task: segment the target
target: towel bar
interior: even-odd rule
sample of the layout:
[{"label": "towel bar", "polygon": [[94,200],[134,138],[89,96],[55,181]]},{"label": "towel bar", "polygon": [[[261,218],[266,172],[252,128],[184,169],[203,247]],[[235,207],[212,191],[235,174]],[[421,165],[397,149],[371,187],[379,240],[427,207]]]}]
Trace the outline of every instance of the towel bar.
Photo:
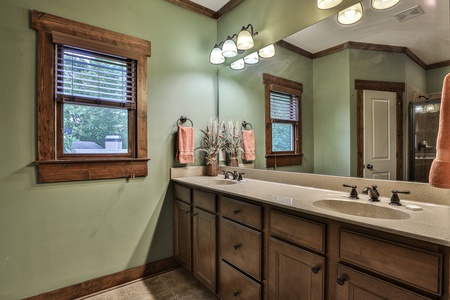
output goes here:
[{"label": "towel bar", "polygon": [[193,123],[192,120],[191,120],[185,116],[181,116],[177,122],[177,124],[178,126],[187,122],[188,121],[190,122],[192,127],[193,127]]},{"label": "towel bar", "polygon": [[245,121],[242,122],[242,127],[245,129],[247,129],[247,125],[249,125],[251,130],[252,128],[253,130],[252,124]]}]

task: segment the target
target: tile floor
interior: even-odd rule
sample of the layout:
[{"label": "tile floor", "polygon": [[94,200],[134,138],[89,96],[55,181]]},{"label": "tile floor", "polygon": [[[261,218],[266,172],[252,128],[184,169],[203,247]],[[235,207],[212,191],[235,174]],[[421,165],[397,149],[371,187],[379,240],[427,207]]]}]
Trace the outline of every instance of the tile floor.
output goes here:
[{"label": "tile floor", "polygon": [[107,291],[83,298],[85,300],[217,300],[217,298],[203,286],[189,273],[181,268],[142,280],[132,282]]}]

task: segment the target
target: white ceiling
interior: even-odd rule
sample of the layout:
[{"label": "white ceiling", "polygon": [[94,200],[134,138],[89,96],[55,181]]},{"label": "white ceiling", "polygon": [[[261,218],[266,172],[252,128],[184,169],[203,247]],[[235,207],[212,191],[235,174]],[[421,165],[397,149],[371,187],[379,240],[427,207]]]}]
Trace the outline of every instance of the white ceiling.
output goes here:
[{"label": "white ceiling", "polygon": [[[382,11],[376,11],[371,8],[370,0],[363,0],[364,18],[356,24],[344,26],[337,23],[335,15],[298,32],[284,39],[287,42],[313,53],[350,41],[407,47],[423,61],[427,64],[450,60],[449,17],[449,0],[403,0],[393,8]],[[398,21],[393,15],[416,6],[420,6],[424,14],[402,22]],[[229,0],[194,0],[192,1],[216,11],[226,4]]]},{"label": "white ceiling", "polygon": [[194,2],[198,4],[208,8],[212,10],[217,12],[220,8],[222,8],[225,4],[229,2],[229,0],[192,0],[192,2]]}]

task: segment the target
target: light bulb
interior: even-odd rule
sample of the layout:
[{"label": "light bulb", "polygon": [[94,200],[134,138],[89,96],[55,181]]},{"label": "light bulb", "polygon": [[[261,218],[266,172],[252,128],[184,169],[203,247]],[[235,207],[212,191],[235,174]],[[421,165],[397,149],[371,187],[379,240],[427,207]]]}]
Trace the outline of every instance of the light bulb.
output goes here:
[{"label": "light bulb", "polygon": [[257,52],[254,52],[244,57],[244,62],[247,64],[255,64],[259,62],[259,56]]},{"label": "light bulb", "polygon": [[254,42],[252,36],[248,30],[244,29],[242,29],[239,33],[237,39],[237,49],[242,50],[246,50],[250,49],[254,46]]},{"label": "light bulb", "polygon": [[258,51],[260,57],[265,58],[270,58],[274,56],[275,54],[275,48],[273,44],[271,44],[263,48]]},{"label": "light bulb", "polygon": [[400,0],[372,0],[371,3],[373,9],[380,10],[388,9],[394,6],[400,2]]},{"label": "light bulb", "polygon": [[242,59],[242,58],[230,64],[231,69],[236,70],[241,70],[245,68],[245,64],[244,59]]},{"label": "light bulb", "polygon": [[232,37],[228,37],[226,41],[224,43],[222,49],[222,55],[225,57],[233,57],[237,55],[237,48],[235,42],[230,38]]},{"label": "light bulb", "polygon": [[320,9],[329,9],[334,7],[338,5],[343,1],[341,0],[317,0],[317,7]]},{"label": "light bulb", "polygon": [[212,50],[210,54],[210,63],[213,64],[220,64],[224,62],[225,61],[225,57],[222,55],[222,51],[216,44],[215,46]]},{"label": "light bulb", "polygon": [[363,15],[363,9],[361,3],[358,3],[348,8],[343,10],[338,13],[338,21],[340,24],[347,25],[353,24],[357,22],[362,19]]}]

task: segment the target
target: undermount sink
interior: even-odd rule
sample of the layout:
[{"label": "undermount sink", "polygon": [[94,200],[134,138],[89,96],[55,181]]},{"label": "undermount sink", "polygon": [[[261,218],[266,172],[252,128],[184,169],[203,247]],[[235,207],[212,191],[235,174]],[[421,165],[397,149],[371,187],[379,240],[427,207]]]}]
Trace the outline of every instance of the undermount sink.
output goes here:
[{"label": "undermount sink", "polygon": [[408,213],[391,208],[378,206],[368,203],[363,203],[351,201],[329,199],[323,200],[318,200],[312,203],[317,207],[336,212],[357,216],[370,218],[385,219],[408,219],[411,217]]},{"label": "undermount sink", "polygon": [[209,179],[205,179],[204,182],[205,184],[214,185],[232,185],[237,183],[237,181],[223,179],[215,178],[207,178]]}]

